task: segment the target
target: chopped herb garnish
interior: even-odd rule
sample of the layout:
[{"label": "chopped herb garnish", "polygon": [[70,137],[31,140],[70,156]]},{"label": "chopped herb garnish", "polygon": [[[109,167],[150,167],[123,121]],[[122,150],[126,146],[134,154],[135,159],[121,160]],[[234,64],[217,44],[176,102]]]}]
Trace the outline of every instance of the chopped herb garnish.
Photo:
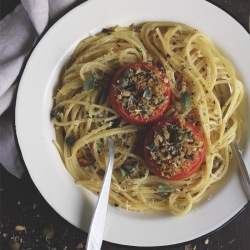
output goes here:
[{"label": "chopped herb garnish", "polygon": [[59,107],[61,108],[53,109],[50,114],[51,118],[54,118],[58,121],[60,121],[62,115],[64,111],[64,108],[63,107]]},{"label": "chopped herb garnish", "polygon": [[67,137],[65,141],[67,145],[67,146],[72,147],[73,146],[75,142],[75,138],[74,135],[70,135],[72,136]]},{"label": "chopped herb garnish", "polygon": [[[167,119],[164,121],[158,123],[149,133],[149,135],[146,139],[145,160],[148,164],[151,170],[157,175],[166,179],[173,179],[175,180],[184,178],[182,174],[186,175],[187,174],[191,175],[190,172],[193,168],[198,167],[193,171],[196,171],[201,165],[196,165],[198,160],[203,161],[204,151],[204,143],[203,138],[199,131],[194,124],[188,122],[181,118],[179,119]],[[158,145],[158,149],[156,151],[153,145]]]},{"label": "chopped herb garnish", "polygon": [[[123,179],[125,176],[134,177],[136,175],[138,168],[137,170],[137,166],[138,162],[133,159],[129,157],[125,160],[125,161],[121,167],[121,171],[122,177]],[[126,148],[126,145],[125,146]]]},{"label": "chopped herb garnish", "polygon": [[190,95],[186,92],[183,94],[182,101],[182,107],[187,110],[190,109],[191,105],[191,99]]},{"label": "chopped herb garnish", "polygon": [[158,194],[162,196],[164,196],[168,195],[168,192],[169,194],[172,190],[173,189],[168,186],[169,185],[164,184],[166,185],[160,184],[158,187]]},{"label": "chopped herb garnish", "polygon": [[95,74],[91,74],[84,82],[83,88],[84,92],[87,92],[93,89],[95,82],[96,79],[94,75]]},{"label": "chopped herb garnish", "polygon": [[161,71],[161,68],[153,64],[142,62],[137,62],[128,65],[118,71],[114,78],[113,78],[111,90],[111,105],[119,115],[132,122],[133,123],[140,124],[149,123],[159,118],[168,106],[170,99],[170,86],[167,77],[164,72]]},{"label": "chopped herb garnish", "polygon": [[138,47],[136,47],[136,50],[139,52],[141,52],[141,49]]},{"label": "chopped herb garnish", "polygon": [[107,35],[111,34],[111,29],[105,28],[103,28],[102,31],[104,33],[109,34]]},{"label": "chopped herb garnish", "polygon": [[120,169],[122,177],[123,178],[125,178],[127,174],[125,170],[122,168]]}]

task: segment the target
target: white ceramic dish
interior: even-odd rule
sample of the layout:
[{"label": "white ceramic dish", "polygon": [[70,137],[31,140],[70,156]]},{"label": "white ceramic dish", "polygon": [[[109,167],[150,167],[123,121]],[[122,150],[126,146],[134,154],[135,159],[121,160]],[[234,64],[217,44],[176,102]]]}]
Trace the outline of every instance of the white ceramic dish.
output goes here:
[{"label": "white ceramic dish", "polygon": [[[16,128],[18,140],[25,163],[36,186],[47,201],[63,218],[84,231],[88,231],[92,214],[97,198],[91,193],[80,187],[76,186],[72,178],[65,169],[58,153],[52,142],[55,136],[53,125],[50,120],[50,113],[53,103],[52,95],[61,70],[75,47],[80,40],[99,31],[103,28],[115,25],[126,25],[153,20],[169,21],[185,23],[198,29],[208,35],[221,50],[234,64],[241,78],[245,82],[246,90],[246,95],[241,108],[244,115],[245,140],[243,144],[244,148],[244,159],[250,173],[250,157],[249,134],[246,129],[249,125],[249,114],[250,78],[250,38],[246,31],[232,18],[224,12],[206,1],[198,0],[128,0],[124,1],[110,0],[90,0],[74,9],[58,21],[44,36],[34,50],[26,66],[19,87],[16,108]],[[169,216],[157,214],[143,214],[124,211],[112,207],[108,207],[108,212],[104,240],[120,244],[136,246],[158,246],[175,244],[188,241],[204,235],[220,227],[241,210],[247,202],[235,168],[217,189],[210,199],[191,211],[188,215],[180,217]]]}]

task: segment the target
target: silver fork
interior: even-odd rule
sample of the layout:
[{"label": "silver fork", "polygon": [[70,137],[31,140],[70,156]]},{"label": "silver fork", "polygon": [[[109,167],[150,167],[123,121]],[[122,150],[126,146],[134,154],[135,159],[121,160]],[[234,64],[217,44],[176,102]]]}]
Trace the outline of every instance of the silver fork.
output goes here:
[{"label": "silver fork", "polygon": [[111,180],[114,161],[114,140],[111,136],[107,139],[109,139],[109,158],[107,167],[102,186],[94,213],[92,219],[88,235],[86,246],[85,250],[100,250],[101,248],[105,226],[107,210],[110,188],[110,184]]}]

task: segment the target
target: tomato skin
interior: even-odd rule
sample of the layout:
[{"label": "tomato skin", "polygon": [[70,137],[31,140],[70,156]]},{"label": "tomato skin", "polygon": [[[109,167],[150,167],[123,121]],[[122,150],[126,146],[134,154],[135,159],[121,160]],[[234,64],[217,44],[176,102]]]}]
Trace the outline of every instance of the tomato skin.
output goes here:
[{"label": "tomato skin", "polygon": [[[165,74],[159,70],[159,68],[155,65],[149,63],[141,62],[138,62],[127,65],[119,70],[115,75],[111,83],[110,91],[109,92],[109,96],[111,105],[116,112],[123,118],[129,122],[134,124],[143,125],[154,122],[160,118],[168,107],[170,102],[170,95],[171,93],[170,89],[170,85]],[[122,76],[124,72],[129,69],[134,69],[134,70],[138,69],[149,70],[153,72],[157,72],[158,73],[160,77],[162,82],[164,82],[166,87],[165,90],[164,95],[165,99],[163,104],[155,108],[154,113],[155,114],[148,118],[143,118],[143,117],[139,115],[135,117],[132,116],[128,110],[128,109],[123,107],[118,103],[117,98],[118,94],[116,90],[118,85],[117,83]]]},{"label": "tomato skin", "polygon": [[151,171],[152,172],[156,175],[164,179],[171,180],[177,180],[184,179],[190,176],[197,171],[200,167],[203,161],[205,153],[205,144],[204,139],[199,130],[192,124],[184,120],[184,127],[189,128],[202,143],[202,145],[199,151],[198,157],[192,161],[191,160],[190,165],[187,170],[180,172],[181,173],[176,172],[169,176],[169,175],[163,176],[161,170],[161,165],[158,164],[152,157],[149,150],[147,147],[154,136],[154,133],[158,131],[162,128],[163,125],[170,124],[175,124],[179,127],[180,126],[179,119],[172,118],[174,119],[168,119],[158,122],[148,133],[144,142],[144,159],[147,165]]}]

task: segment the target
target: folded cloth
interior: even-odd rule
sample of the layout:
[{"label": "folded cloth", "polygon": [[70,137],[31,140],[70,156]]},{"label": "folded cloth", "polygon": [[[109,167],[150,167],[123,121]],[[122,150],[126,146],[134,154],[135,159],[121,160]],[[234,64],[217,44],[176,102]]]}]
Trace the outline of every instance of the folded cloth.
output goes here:
[{"label": "folded cloth", "polygon": [[14,118],[15,98],[16,90],[18,82],[18,78],[24,65],[26,59],[33,47],[51,23],[55,21],[77,2],[75,0],[21,0],[21,2],[12,13],[8,14],[4,19],[0,21],[0,162],[10,173],[19,178],[23,175],[24,167],[15,142]]}]

